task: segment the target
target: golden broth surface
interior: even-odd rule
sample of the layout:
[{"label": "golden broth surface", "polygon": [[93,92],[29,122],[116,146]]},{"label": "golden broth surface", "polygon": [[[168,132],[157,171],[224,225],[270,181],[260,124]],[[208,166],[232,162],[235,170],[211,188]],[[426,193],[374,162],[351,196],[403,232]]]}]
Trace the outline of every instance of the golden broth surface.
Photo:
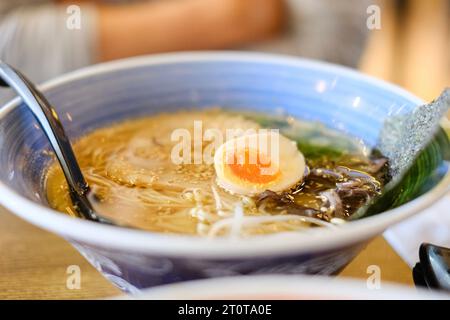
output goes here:
[{"label": "golden broth surface", "polygon": [[[93,131],[80,139],[74,145],[74,150],[83,172],[92,190],[91,200],[96,211],[105,216],[128,225],[151,231],[196,235],[224,235],[230,231],[232,223],[223,223],[224,227],[220,228],[217,223],[225,219],[231,220],[236,211],[236,202],[241,206],[245,217],[262,217],[293,214],[291,208],[300,208],[304,206],[317,210],[313,218],[329,221],[332,215],[327,215],[323,207],[325,199],[319,193],[333,187],[335,182],[322,177],[312,179],[306,178],[302,185],[293,193],[285,196],[291,202],[287,208],[281,205],[283,199],[270,202],[260,202],[258,198],[233,195],[222,189],[216,184],[213,164],[174,164],[171,160],[171,153],[177,141],[172,141],[171,136],[175,129],[184,128],[190,133],[194,144],[203,137],[195,134],[194,125],[195,121],[201,121],[203,132],[209,128],[217,129],[225,135],[227,129],[261,129],[261,123],[245,115],[216,109],[209,109],[201,111],[181,111],[174,113],[157,115],[126,121]],[[46,186],[48,201],[53,208],[73,216],[78,216],[71,203],[66,182],[59,166],[55,161],[49,168],[46,178]],[[317,157],[305,160],[310,168],[334,168],[341,165],[348,169],[366,172],[370,164],[369,158],[362,153],[353,151],[351,153],[334,157]],[[284,231],[292,231],[315,225],[300,219],[252,222],[258,221],[253,219],[241,230],[249,234],[263,234]],[[358,197],[342,201],[344,219],[362,205],[361,198]],[[372,179],[381,185],[382,178],[374,174]],[[209,146],[209,142],[203,140],[202,153]],[[216,231],[211,230],[215,224]],[[340,139],[348,139],[339,135]]]}]

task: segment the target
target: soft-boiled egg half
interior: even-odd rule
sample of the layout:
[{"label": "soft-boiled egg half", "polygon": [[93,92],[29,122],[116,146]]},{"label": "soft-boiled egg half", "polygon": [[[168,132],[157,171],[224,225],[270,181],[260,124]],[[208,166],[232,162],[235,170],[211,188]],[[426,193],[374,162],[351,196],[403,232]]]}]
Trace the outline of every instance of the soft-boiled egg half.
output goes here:
[{"label": "soft-boiled egg half", "polygon": [[304,157],[297,147],[296,143],[283,136],[275,131],[263,130],[265,132],[246,135],[231,139],[227,141],[216,150],[214,158],[214,165],[217,177],[217,184],[231,193],[252,196],[267,190],[278,192],[290,189],[303,180],[305,169],[305,161]]}]

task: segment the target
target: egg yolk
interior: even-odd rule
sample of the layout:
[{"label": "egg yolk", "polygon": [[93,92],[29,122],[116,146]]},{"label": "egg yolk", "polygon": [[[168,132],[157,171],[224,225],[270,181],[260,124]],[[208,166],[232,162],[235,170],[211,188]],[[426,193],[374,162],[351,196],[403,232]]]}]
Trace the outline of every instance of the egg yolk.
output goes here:
[{"label": "egg yolk", "polygon": [[[232,160],[227,162],[227,164],[233,174],[240,179],[253,183],[264,184],[270,183],[278,178],[280,174],[278,168],[271,168],[271,162],[270,157],[257,151],[247,148],[241,152],[237,152],[232,155]],[[251,152],[255,152],[255,154],[251,154]]]}]

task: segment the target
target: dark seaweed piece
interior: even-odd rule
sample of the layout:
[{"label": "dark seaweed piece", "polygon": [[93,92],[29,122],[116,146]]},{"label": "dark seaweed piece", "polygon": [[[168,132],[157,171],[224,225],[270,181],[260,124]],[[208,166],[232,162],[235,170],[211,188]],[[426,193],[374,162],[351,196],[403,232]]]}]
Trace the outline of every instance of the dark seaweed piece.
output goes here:
[{"label": "dark seaweed piece", "polygon": [[338,193],[334,189],[330,189],[320,193],[320,195],[326,199],[328,207],[336,217],[343,218],[347,217],[346,216],[344,211],[343,204],[342,200]]},{"label": "dark seaweed piece", "polygon": [[[259,195],[256,200],[257,205],[265,204],[269,209],[278,211],[284,210],[289,214],[294,214],[312,216],[329,221],[332,217],[347,218],[353,214],[357,209],[366,204],[375,196],[381,194],[381,184],[375,177],[363,171],[356,170],[343,166],[335,165],[333,162],[332,167],[318,167],[308,170],[302,183],[290,190],[282,193],[277,193],[270,190],[267,190]],[[295,201],[297,193],[305,192],[305,190],[312,190],[321,197],[320,210],[302,205]],[[382,169],[387,162],[383,157],[378,159],[373,159],[378,171]],[[380,163],[375,162],[380,159]],[[367,165],[372,165],[372,162]]]},{"label": "dark seaweed piece", "polygon": [[367,171],[373,174],[380,172],[384,168],[388,166],[388,159],[384,157],[381,157],[377,159],[371,159],[371,162],[367,169]]},{"label": "dark seaweed piece", "polygon": [[[339,165],[336,169],[338,172],[346,176],[347,179],[351,181],[358,181],[362,183],[362,188],[367,189],[367,191],[373,191],[374,194],[381,192],[381,186],[379,182],[372,176],[364,172],[347,168]],[[337,187],[345,188],[349,186],[345,184],[341,184]]]},{"label": "dark seaweed piece", "polygon": [[259,206],[263,204],[269,207],[277,207],[281,209],[285,209],[287,212],[287,214],[291,214],[311,217],[317,215],[318,211],[312,208],[306,207],[298,204],[294,202],[292,195],[286,192],[279,194],[271,190],[267,190],[258,195],[255,203]]},{"label": "dark seaweed piece", "polygon": [[321,178],[327,180],[331,180],[334,182],[342,181],[345,177],[340,173],[335,171],[335,170],[324,168],[315,168],[310,170],[310,177],[315,178]]},{"label": "dark seaweed piece", "polygon": [[259,204],[264,201],[269,199],[280,203],[284,203],[285,202],[281,194],[277,194],[276,192],[269,190],[265,190],[265,191],[258,195],[257,199],[256,200],[257,204]]}]

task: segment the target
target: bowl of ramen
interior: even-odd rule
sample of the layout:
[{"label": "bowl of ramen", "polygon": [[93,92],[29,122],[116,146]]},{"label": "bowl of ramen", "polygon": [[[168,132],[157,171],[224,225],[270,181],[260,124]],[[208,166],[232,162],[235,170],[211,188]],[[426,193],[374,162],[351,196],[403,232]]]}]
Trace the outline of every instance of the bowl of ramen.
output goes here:
[{"label": "bowl of ramen", "polygon": [[20,217],[65,238],[88,260],[112,282],[127,292],[135,292],[142,288],[180,281],[213,277],[267,273],[284,273],[333,274],[347,264],[369,240],[389,227],[430,205],[447,191],[450,179],[446,159],[449,147],[447,136],[441,129],[402,183],[396,196],[383,200],[376,214],[360,215],[361,209],[382,193],[390,178],[390,161],[376,146],[385,119],[423,104],[419,99],[399,88],[339,66],[294,58],[252,53],[178,53],[135,58],[93,66],[58,78],[43,85],[42,89],[55,108],[73,144],[77,158],[91,188],[90,199],[96,211],[126,227],[109,226],[80,219],[70,199],[66,183],[44,134],[26,107],[16,98],[0,110],[0,202]]}]

